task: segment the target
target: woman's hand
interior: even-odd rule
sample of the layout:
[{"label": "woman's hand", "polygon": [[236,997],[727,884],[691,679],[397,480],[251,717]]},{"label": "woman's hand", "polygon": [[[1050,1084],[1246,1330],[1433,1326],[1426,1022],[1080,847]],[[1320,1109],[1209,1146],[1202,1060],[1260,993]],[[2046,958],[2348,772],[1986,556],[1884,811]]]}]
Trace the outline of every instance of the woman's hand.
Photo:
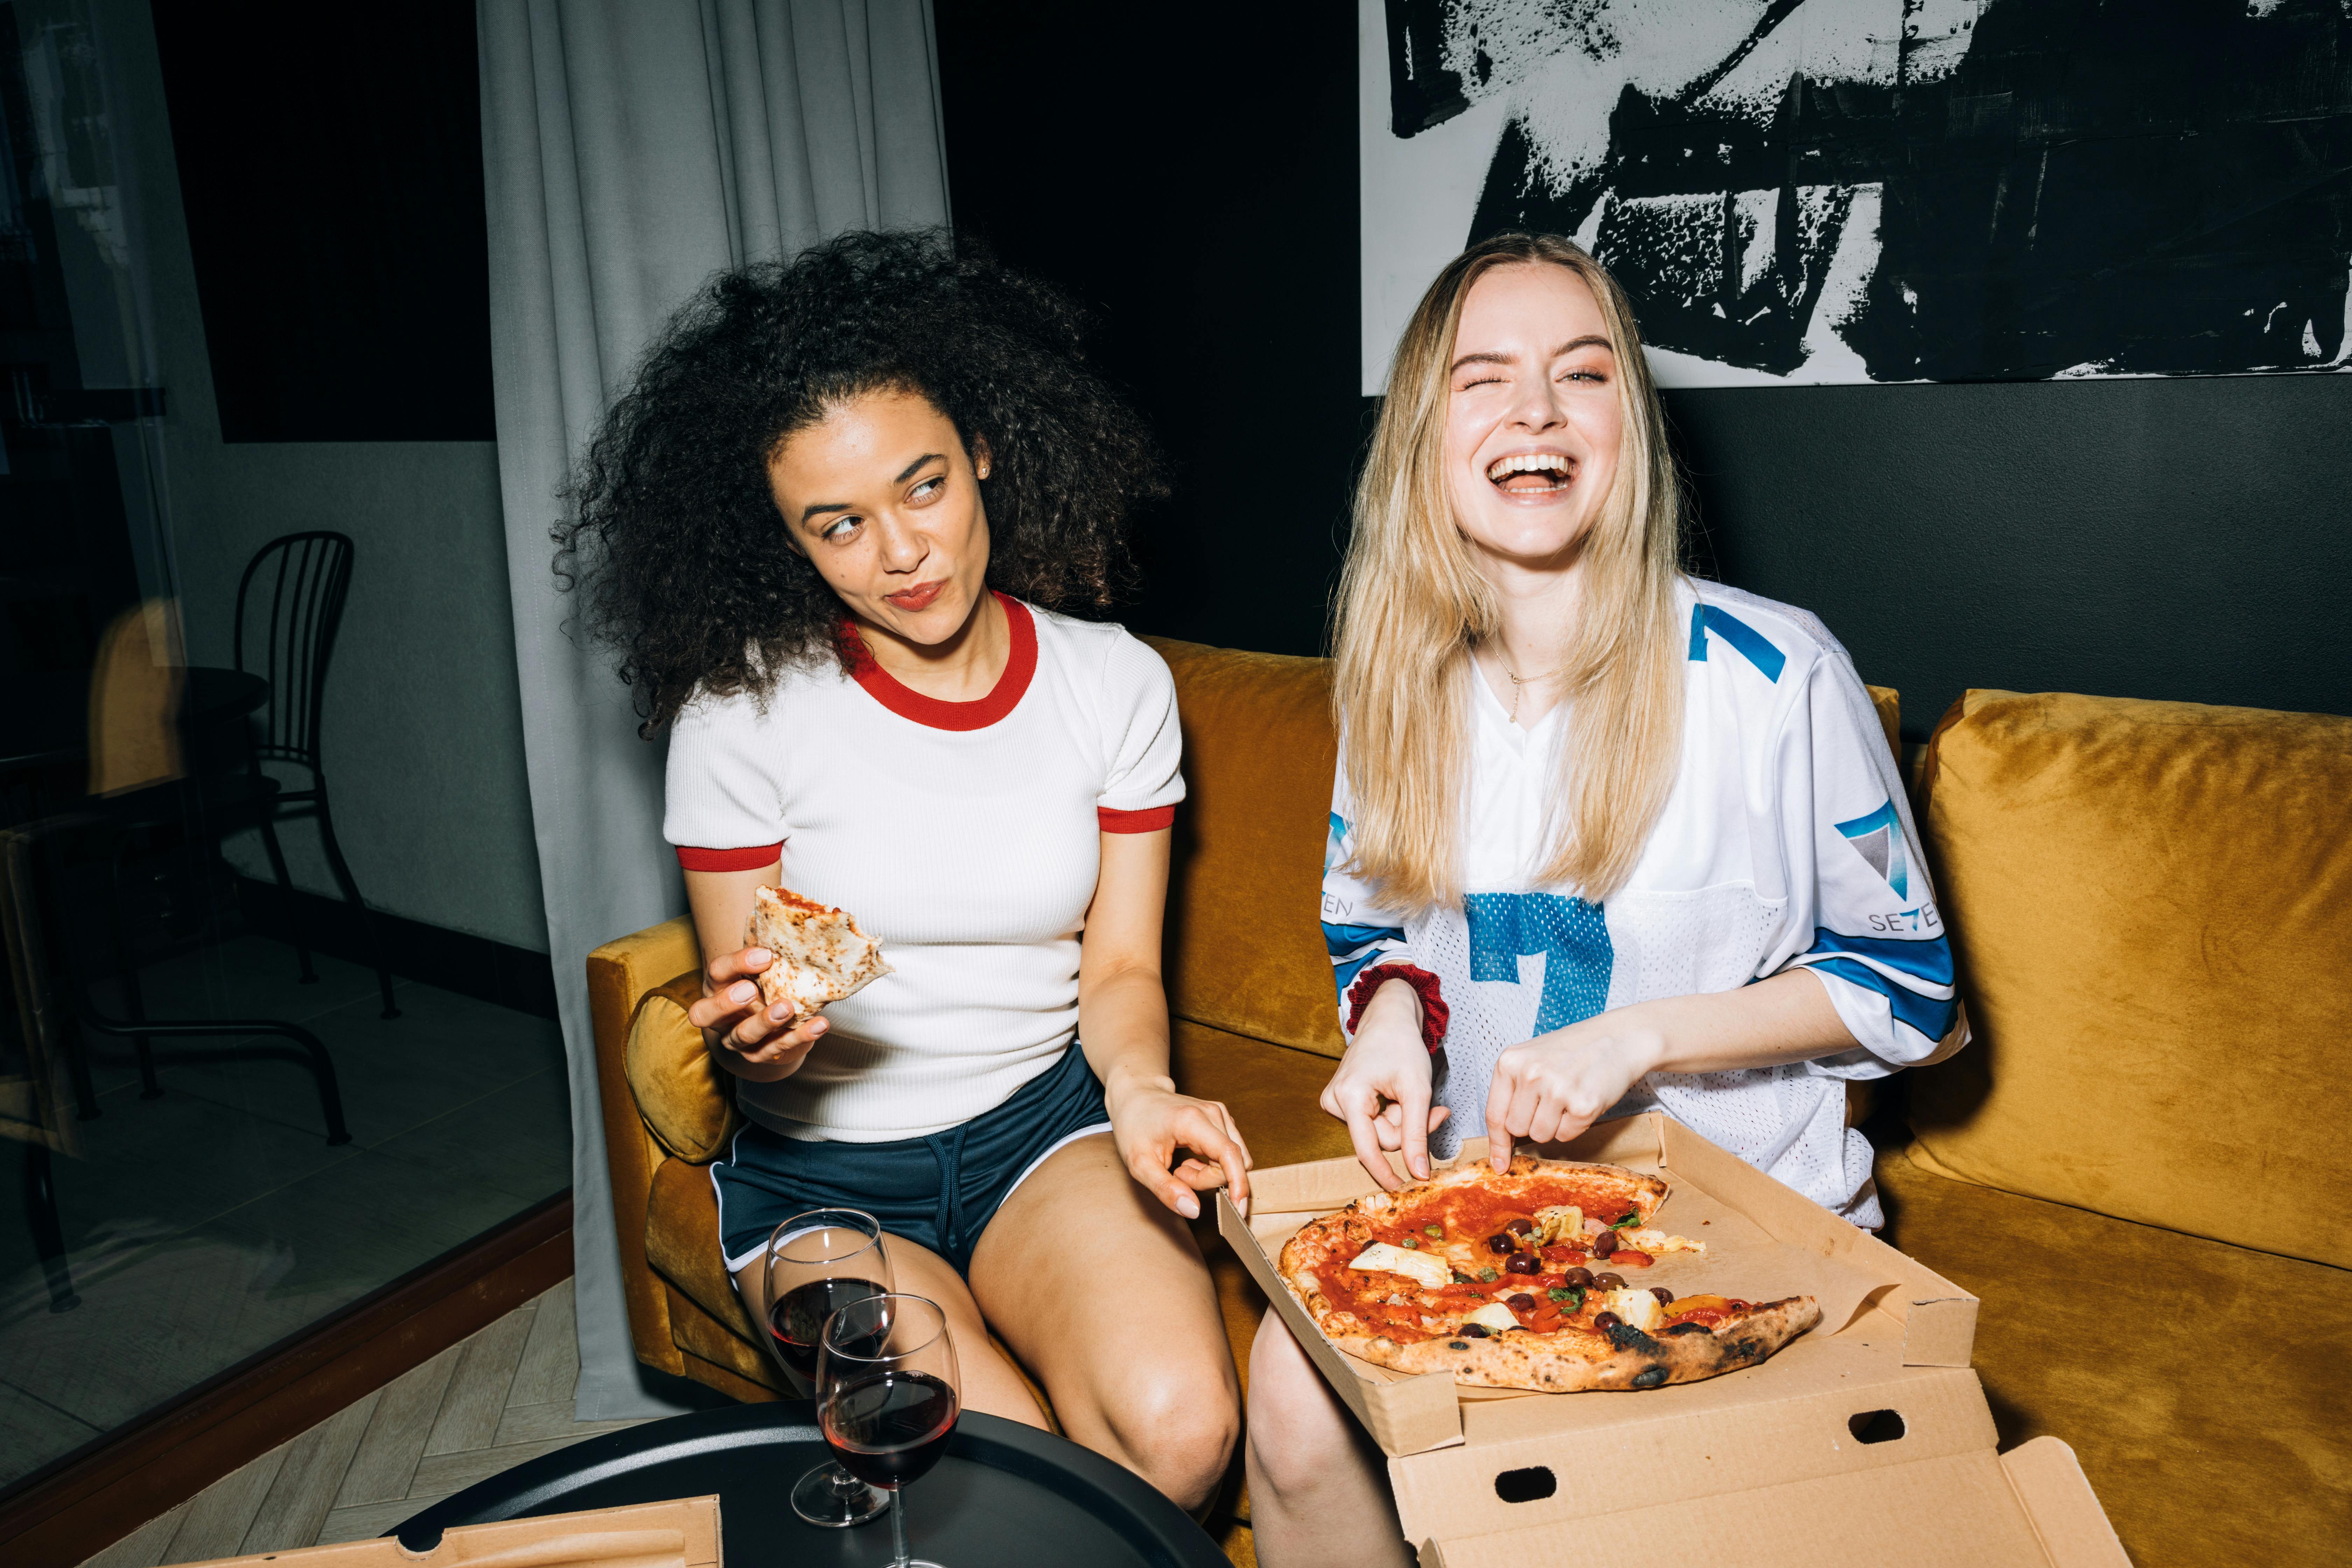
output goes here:
[{"label": "woman's hand", "polygon": [[[1232,1116],[1223,1103],[1180,1095],[1168,1077],[1116,1073],[1105,1090],[1115,1145],[1131,1176],[1173,1211],[1190,1221],[1202,1212],[1195,1193],[1226,1188],[1236,1205],[1246,1214],[1251,1159]],[[1191,1152],[1179,1163],[1179,1151]]]},{"label": "woman's hand", "polygon": [[1659,1068],[1666,1051],[1664,1032],[1644,1021],[1640,1007],[1631,1007],[1589,1019],[1510,1047],[1501,1054],[1493,1075],[1486,1114],[1490,1157],[1497,1172],[1508,1170],[1515,1137],[1544,1144],[1575,1138],[1625,1096],[1644,1075]]},{"label": "woman's hand", "polygon": [[1323,1110],[1346,1122],[1360,1162],[1382,1189],[1393,1191],[1403,1185],[1381,1151],[1402,1149],[1408,1168],[1416,1179],[1429,1175],[1427,1136],[1449,1115],[1445,1107],[1431,1107],[1433,1065],[1422,1034],[1422,1003],[1409,984],[1393,978],[1381,984],[1360,1017],[1354,1038],[1318,1100]]},{"label": "woman's hand", "polygon": [[794,1011],[788,1002],[763,1007],[756,976],[774,960],[765,948],[747,948],[712,959],[706,970],[704,997],[687,1010],[689,1022],[704,1031],[705,1038],[728,1070],[752,1081],[776,1081],[796,1071],[809,1052],[829,1027],[822,1015],[795,1026],[788,1026]]}]

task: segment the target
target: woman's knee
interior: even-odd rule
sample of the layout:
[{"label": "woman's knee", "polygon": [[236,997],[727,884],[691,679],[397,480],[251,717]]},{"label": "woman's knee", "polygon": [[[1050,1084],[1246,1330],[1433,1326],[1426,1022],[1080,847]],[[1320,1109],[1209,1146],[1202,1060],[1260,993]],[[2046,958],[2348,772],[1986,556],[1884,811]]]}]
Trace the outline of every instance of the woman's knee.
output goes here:
[{"label": "woman's knee", "polygon": [[1354,1462],[1357,1439],[1354,1420],[1276,1314],[1269,1310],[1253,1345],[1250,1367],[1247,1430],[1253,1485],[1268,1488],[1277,1494],[1308,1492],[1334,1477],[1334,1467]]},{"label": "woman's knee", "polygon": [[1189,1358],[1129,1368],[1100,1414],[1129,1465],[1179,1504],[1190,1510],[1207,1500],[1223,1478],[1241,1429],[1240,1404],[1228,1364],[1192,1364]]}]

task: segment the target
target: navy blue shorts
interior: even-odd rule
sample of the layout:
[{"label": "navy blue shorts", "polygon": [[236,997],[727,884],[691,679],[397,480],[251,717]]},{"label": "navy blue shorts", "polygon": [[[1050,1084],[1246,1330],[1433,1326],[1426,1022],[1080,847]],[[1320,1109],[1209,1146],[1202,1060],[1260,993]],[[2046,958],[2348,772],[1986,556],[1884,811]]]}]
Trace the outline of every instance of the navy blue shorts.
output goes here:
[{"label": "navy blue shorts", "polygon": [[1075,1041],[1056,1065],[1026,1084],[1001,1106],[938,1134],[884,1142],[814,1142],[791,1139],[752,1123],[739,1131],[725,1160],[711,1164],[725,1263],[730,1275],[759,1258],[776,1225],[796,1214],[822,1207],[853,1208],[873,1214],[887,1232],[916,1242],[947,1258],[960,1273],[968,1272],[972,1249],[1004,1200],[1049,1154],[1082,1137],[1111,1130],[1102,1088]]}]

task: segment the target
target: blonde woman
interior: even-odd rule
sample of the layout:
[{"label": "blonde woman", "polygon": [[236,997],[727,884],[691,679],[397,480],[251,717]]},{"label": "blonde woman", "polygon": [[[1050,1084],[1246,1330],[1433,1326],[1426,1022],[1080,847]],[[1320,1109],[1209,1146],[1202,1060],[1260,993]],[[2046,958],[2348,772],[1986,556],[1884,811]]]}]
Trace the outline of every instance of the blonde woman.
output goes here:
[{"label": "blonde woman", "polygon": [[[1860,1226],[1879,1224],[1867,1142],[1846,1126],[1844,1082],[1884,1075],[1961,1044],[1948,948],[1883,731],[1849,657],[1810,614],[1682,574],[1676,495],[1659,407],[1625,296],[1590,256],[1556,237],[1502,236],[1472,247],[1441,272],[1405,328],[1361,488],[1339,603],[1337,699],[1343,736],[1321,910],[1350,1044],[1321,1100],[1383,1186],[1399,1185],[1381,1151],[1399,1151],[1416,1175],[1480,1131],[1503,1166],[1514,1143],[1566,1141],[1603,1117],[1657,1107]],[[1258,1332],[1248,1383],[1248,1474],[1256,1550],[1270,1568],[1410,1562],[1375,1449],[1272,1312]]]}]

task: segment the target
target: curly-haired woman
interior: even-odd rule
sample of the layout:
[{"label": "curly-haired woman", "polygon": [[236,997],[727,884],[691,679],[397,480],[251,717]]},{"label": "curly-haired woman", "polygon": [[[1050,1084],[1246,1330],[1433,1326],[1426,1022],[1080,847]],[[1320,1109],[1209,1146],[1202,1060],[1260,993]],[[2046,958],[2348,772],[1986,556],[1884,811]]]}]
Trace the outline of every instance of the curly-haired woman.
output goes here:
[{"label": "curly-haired woman", "polygon": [[[1566,1142],[1607,1115],[1660,1110],[1859,1225],[1879,1224],[1867,1141],[1848,1126],[1844,1087],[1959,1047],[1950,960],[1884,734],[1849,657],[1810,614],[1683,574],[1675,486],[1658,405],[1626,297],[1591,256],[1555,237],[1503,235],[1474,246],[1440,272],[1403,331],[1359,497],[1338,612],[1337,699],[1343,728],[1321,910],[1349,1045],[1322,1097],[1382,1186],[1399,1186],[1389,1151],[1421,1177],[1468,1131],[1484,1131],[1496,1163],[1507,1166],[1514,1141]],[[1255,1549],[1267,1565],[1406,1563],[1411,1555],[1375,1449],[1276,1316],[1267,1314],[1252,1348],[1247,1460]]]},{"label": "curly-haired woman", "polygon": [[[885,1222],[897,1283],[948,1309],[971,1407],[1036,1425],[1044,1416],[991,1332],[1041,1382],[1065,1430],[1192,1508],[1208,1500],[1238,1430],[1237,1384],[1208,1276],[1185,1224],[1214,1185],[1246,1194],[1248,1155],[1225,1108],[1174,1092],[1160,958],[1173,807],[1184,793],[1172,679],[1157,655],[1116,626],[1058,613],[1104,605],[1124,571],[1127,514],[1159,488],[1145,431],[1081,358],[1076,312],[1054,293],[935,235],[857,235],[717,279],[667,330],[593,443],[562,542],[648,724],[670,729],[665,833],[677,847],[706,964],[703,998],[692,1010],[749,1122],[713,1173],[726,1264],[755,1315],[763,1311],[761,1247],[781,1219],[822,1205],[865,1208]],[[894,972],[799,1026],[760,1003],[753,978],[772,955],[742,945],[755,887],[773,882],[851,912],[885,943]]]}]

